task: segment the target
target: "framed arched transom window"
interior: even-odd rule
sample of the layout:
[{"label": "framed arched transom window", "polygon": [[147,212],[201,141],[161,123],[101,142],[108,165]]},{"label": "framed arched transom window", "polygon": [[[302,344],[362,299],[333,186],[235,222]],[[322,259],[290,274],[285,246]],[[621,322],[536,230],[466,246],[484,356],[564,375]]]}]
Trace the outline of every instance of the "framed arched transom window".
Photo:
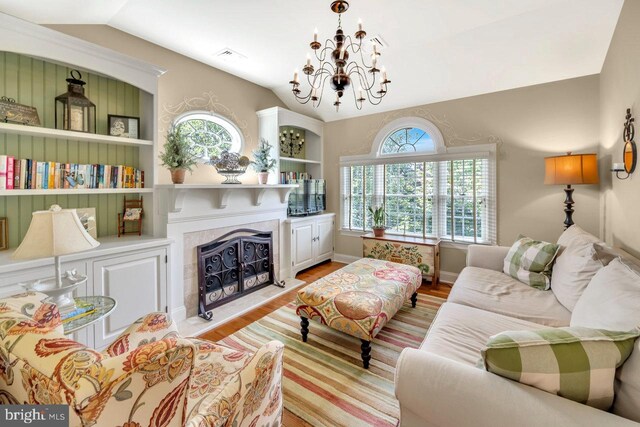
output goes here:
[{"label": "framed arched transom window", "polygon": [[452,241],[478,243],[496,243],[495,164],[495,144],[487,144],[457,147],[446,147],[441,133],[435,124],[423,118],[405,117],[390,122],[379,131],[372,142],[372,149],[368,155],[348,156],[341,157],[341,228],[346,231],[363,233],[370,231],[373,224],[370,208],[384,207],[386,233],[439,238]]},{"label": "framed arched transom window", "polygon": [[189,140],[198,158],[205,162],[215,156],[219,156],[222,151],[239,152],[242,150],[243,142],[243,138],[242,134],[236,125],[227,119],[214,113],[202,111],[189,112],[180,116],[174,121],[174,125],[179,127],[184,134]]}]

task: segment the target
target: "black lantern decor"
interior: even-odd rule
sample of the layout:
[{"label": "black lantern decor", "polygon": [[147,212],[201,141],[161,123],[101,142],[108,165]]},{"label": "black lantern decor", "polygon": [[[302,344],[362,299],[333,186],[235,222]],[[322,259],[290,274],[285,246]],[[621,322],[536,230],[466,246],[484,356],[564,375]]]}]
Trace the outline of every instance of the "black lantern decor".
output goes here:
[{"label": "black lantern decor", "polygon": [[55,124],[57,129],[69,130],[83,132],[96,133],[96,107],[84,94],[84,85],[87,83],[81,80],[82,76],[78,70],[73,70],[69,73],[71,77],[66,79],[68,83],[68,90],[65,94],[60,95],[55,98],[55,113],[56,117]]}]

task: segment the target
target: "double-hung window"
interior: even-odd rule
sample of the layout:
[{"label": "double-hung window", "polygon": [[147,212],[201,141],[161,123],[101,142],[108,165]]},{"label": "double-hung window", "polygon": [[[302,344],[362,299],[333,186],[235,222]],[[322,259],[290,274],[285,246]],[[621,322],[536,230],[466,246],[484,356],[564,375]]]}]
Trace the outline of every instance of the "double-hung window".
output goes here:
[{"label": "double-hung window", "polygon": [[347,231],[366,232],[372,228],[372,216],[368,208],[384,207],[387,233],[439,238],[450,241],[491,244],[496,242],[495,163],[495,144],[489,144],[461,147],[445,147],[442,136],[435,125],[422,119],[403,119],[398,123],[393,123],[381,132],[370,155],[341,157],[341,213],[342,229]]}]

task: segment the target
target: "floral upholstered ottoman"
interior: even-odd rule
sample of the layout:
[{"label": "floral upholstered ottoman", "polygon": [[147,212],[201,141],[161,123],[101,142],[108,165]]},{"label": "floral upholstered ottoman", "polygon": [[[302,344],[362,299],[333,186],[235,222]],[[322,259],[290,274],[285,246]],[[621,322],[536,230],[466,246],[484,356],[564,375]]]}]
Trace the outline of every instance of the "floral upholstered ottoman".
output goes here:
[{"label": "floral upholstered ottoman", "polygon": [[381,260],[363,258],[318,280],[298,291],[296,301],[297,313],[301,318],[301,330],[303,342],[307,341],[309,319],[313,319],[334,329],[361,339],[361,352],[364,368],[368,370],[371,350],[371,341],[407,300],[411,300],[413,308],[416,304],[418,288],[421,284],[422,276],[419,269],[412,266]]}]

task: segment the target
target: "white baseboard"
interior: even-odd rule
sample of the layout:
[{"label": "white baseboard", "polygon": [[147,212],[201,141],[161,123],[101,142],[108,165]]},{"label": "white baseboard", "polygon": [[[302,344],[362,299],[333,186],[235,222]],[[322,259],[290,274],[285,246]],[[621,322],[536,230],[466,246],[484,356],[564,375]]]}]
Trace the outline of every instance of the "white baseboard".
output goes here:
[{"label": "white baseboard", "polygon": [[362,258],[362,257],[353,256],[351,255],[341,254],[335,253],[333,259],[335,262],[346,263],[344,264],[349,264],[358,260]]},{"label": "white baseboard", "polygon": [[[335,253],[333,260],[337,262],[349,264],[356,261],[362,257],[359,257],[345,254],[341,254]],[[453,284],[457,278],[459,273],[455,273],[446,271],[440,271],[440,281]]]},{"label": "white baseboard", "polygon": [[453,284],[456,280],[459,274],[460,273],[456,273],[445,271],[440,271],[440,281],[443,282]]},{"label": "white baseboard", "polygon": [[182,306],[176,308],[172,310],[170,314],[172,319],[176,322],[180,322],[186,319],[187,318],[186,313],[186,308],[183,304]]}]

